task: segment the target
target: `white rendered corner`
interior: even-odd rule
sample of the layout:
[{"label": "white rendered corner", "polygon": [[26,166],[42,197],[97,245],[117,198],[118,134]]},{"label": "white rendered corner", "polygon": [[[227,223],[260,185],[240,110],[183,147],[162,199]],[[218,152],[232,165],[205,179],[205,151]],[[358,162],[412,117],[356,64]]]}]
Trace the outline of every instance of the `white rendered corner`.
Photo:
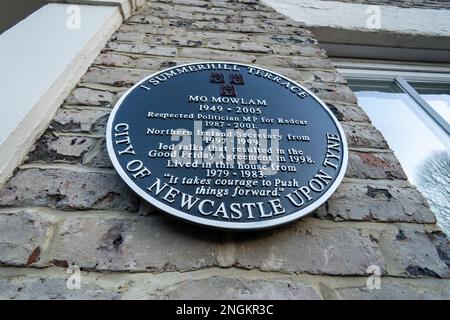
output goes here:
[{"label": "white rendered corner", "polygon": [[[76,84],[122,21],[122,15],[118,6],[71,5],[67,4],[48,4],[0,35],[0,181],[0,185],[6,181],[13,171],[23,160],[35,141],[47,127],[58,107]],[[74,20],[76,11],[80,13],[79,20]]]}]

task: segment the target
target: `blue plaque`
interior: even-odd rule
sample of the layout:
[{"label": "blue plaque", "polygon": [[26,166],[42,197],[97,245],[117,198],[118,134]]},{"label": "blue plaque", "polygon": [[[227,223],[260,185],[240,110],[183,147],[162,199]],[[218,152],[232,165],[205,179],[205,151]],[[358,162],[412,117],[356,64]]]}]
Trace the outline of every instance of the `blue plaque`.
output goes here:
[{"label": "blue plaque", "polygon": [[345,174],[348,156],[347,145],[344,133],[336,118],[323,102],[301,85],[277,73],[255,66],[229,62],[202,62],[182,65],[163,70],[142,80],[127,91],[116,104],[110,116],[107,127],[107,145],[109,155],[115,168],[125,182],[141,197],[156,207],[170,214],[195,223],[224,229],[247,230],[266,228],[286,223],[307,215],[324,203],[336,189]]}]

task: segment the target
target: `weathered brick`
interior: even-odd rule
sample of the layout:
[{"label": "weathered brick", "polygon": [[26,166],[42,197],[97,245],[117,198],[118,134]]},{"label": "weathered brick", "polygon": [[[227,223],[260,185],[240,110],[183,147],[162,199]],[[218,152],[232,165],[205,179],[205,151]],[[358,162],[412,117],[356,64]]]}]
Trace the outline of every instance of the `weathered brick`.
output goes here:
[{"label": "weathered brick", "polygon": [[224,32],[220,32],[220,34],[206,30],[188,30],[184,29],[171,36],[171,38],[175,37],[175,40],[178,36],[190,39],[194,41],[217,40],[231,41],[236,42],[248,41],[252,40],[253,35],[241,33]]},{"label": "weathered brick", "polygon": [[84,156],[83,160],[83,164],[91,167],[106,168],[113,168],[112,164],[107,151],[106,140],[105,138],[99,140],[95,146],[87,153]]},{"label": "weathered brick", "polygon": [[445,263],[450,267],[450,242],[446,235],[446,234],[439,230],[434,230],[426,234],[428,234],[428,235],[435,247],[441,260]]},{"label": "weathered brick", "polygon": [[368,266],[374,264],[384,270],[384,262],[375,242],[367,235],[363,235],[359,229],[352,227],[338,228],[323,227],[309,219],[297,222],[280,229],[248,235],[236,234],[235,265],[251,269],[256,268],[268,271],[295,272],[303,272],[317,274],[344,275],[364,275]]},{"label": "weathered brick", "polygon": [[326,219],[332,219],[338,221],[347,221],[351,220],[360,221],[407,222],[426,223],[436,223],[435,215],[432,213],[423,197],[416,189],[409,186],[405,186],[385,185],[375,184],[370,181],[362,181],[358,183],[354,182],[346,182],[342,183],[328,201],[326,205],[315,211],[316,216]]},{"label": "weathered brick", "polygon": [[340,288],[336,289],[341,299],[354,300],[429,300],[450,299],[450,281],[439,279],[417,279],[411,280],[396,278],[381,278],[380,287],[379,289],[369,289],[365,283],[360,286],[354,286],[346,288]]},{"label": "weathered brick", "polygon": [[131,25],[126,28],[124,24],[124,30],[121,29],[116,33],[115,38],[120,41],[136,41],[146,43],[164,45],[172,43],[175,41],[180,41],[180,44],[187,43],[187,40],[191,40],[197,42],[207,43],[209,41],[231,41],[235,43],[253,40],[254,35],[234,33],[220,32],[220,38],[216,32],[210,32],[206,30],[187,30],[183,28],[171,28],[160,34],[153,34],[149,32],[145,33],[137,32],[138,26]]},{"label": "weathered brick", "polygon": [[[270,45],[264,44],[260,44],[252,42],[241,42],[237,48],[240,51],[248,52],[263,53],[273,53],[273,49]],[[224,48],[222,45],[222,50]],[[218,49],[221,49],[219,46]]]},{"label": "weathered brick", "polygon": [[[212,1],[190,0],[161,0],[158,2],[169,4],[173,6],[160,7],[156,6],[156,8],[160,9],[164,9],[168,10],[178,8],[178,10],[193,11],[195,12],[201,8],[210,8],[214,7],[223,8],[231,8],[235,10],[245,10],[249,12],[264,12],[272,14],[277,14],[273,9],[267,6],[262,5],[258,0],[237,0],[227,1],[222,0],[211,2]],[[154,8],[153,3],[149,8]]]},{"label": "weathered brick", "polygon": [[392,152],[368,152],[350,151],[348,165],[346,175],[347,177],[365,179],[399,179],[406,180],[407,178],[400,164]]},{"label": "weathered brick", "polygon": [[[212,4],[207,2],[206,1],[200,0],[161,0],[158,2],[170,4],[172,5],[177,4],[184,5],[204,7],[208,7],[208,6]],[[216,6],[220,6],[221,2],[216,2],[218,3],[213,3],[212,5]],[[150,7],[151,8],[153,8],[153,2]],[[222,4],[227,4],[226,2]]]},{"label": "weathered brick", "polygon": [[234,32],[253,33],[265,33],[282,34],[291,33],[295,35],[304,35],[303,28],[303,24],[291,21],[288,23],[277,23],[277,20],[267,21],[267,23],[261,22],[254,24],[234,23],[230,23],[210,21],[196,21],[184,20],[185,24],[184,25],[181,23],[174,26],[184,26],[190,29],[194,29],[222,31]]},{"label": "weathered brick", "polygon": [[255,61],[255,57],[251,55],[246,54],[227,51],[223,51],[210,49],[200,48],[181,48],[179,55],[182,57],[200,59],[208,60],[231,61],[236,62],[251,63]]},{"label": "weathered brick", "polygon": [[48,130],[35,144],[32,151],[27,155],[25,163],[38,162],[42,162],[46,163],[57,162],[75,163],[80,162],[86,152],[88,152],[96,143],[97,139],[90,137],[64,136],[57,136]]},{"label": "weathered brick", "polygon": [[270,70],[278,73],[292,80],[300,83],[301,84],[314,81],[314,76],[312,71],[308,70],[295,69],[287,68],[275,67],[271,67]]},{"label": "weathered brick", "polygon": [[110,52],[99,55],[95,61],[96,64],[101,65],[114,67],[118,67],[135,68],[149,70],[149,74],[156,71],[174,66],[180,64],[188,63],[190,60],[186,58],[175,58],[156,57],[152,58],[148,57],[132,57]]},{"label": "weathered brick", "polygon": [[101,106],[111,106],[114,97],[114,93],[107,91],[96,90],[87,88],[75,88],[71,93],[65,100],[66,104],[78,105]]},{"label": "weathered brick", "polygon": [[333,65],[330,61],[330,60],[323,57],[309,57],[297,56],[293,56],[288,59],[289,66],[296,67],[301,67],[305,68],[307,67],[321,69],[334,69]]},{"label": "weathered brick", "polygon": [[[210,40],[196,41],[192,41],[192,43],[197,44],[199,45],[193,45],[196,47],[203,47],[211,49],[216,49],[220,50],[225,48],[228,50],[238,51],[240,44],[239,42],[221,39],[212,39]],[[258,50],[263,50],[263,52],[268,52],[266,51],[270,49],[265,48],[261,48]],[[245,50],[244,51],[258,52],[259,51]]]},{"label": "weathered brick", "polygon": [[211,14],[217,16],[223,15],[224,16],[236,16],[235,12],[239,12],[239,16],[250,17],[264,17],[272,19],[286,19],[282,15],[276,12],[270,7],[262,5],[260,2],[247,0],[245,2],[235,1],[230,1],[200,2],[189,0],[191,1],[159,1],[159,3],[152,3],[144,13],[151,15],[156,12],[160,14],[164,13],[171,14],[172,12],[195,13]]},{"label": "weathered brick", "polygon": [[402,225],[397,227],[399,229],[385,231],[379,239],[380,247],[386,262],[386,266],[388,275],[408,277],[429,277],[450,278],[450,267],[442,260],[429,236],[422,227]]},{"label": "weathered brick", "polygon": [[77,171],[62,169],[46,169],[30,168],[28,169],[20,170],[10,179],[6,185],[0,192],[0,206],[45,206],[53,208],[70,210],[103,209],[124,210],[133,211],[137,210],[138,200],[134,193],[130,190],[116,173],[90,172]]},{"label": "weathered brick", "polygon": [[[310,37],[311,33],[302,28],[292,27],[294,28],[267,25],[263,28],[253,25],[247,25],[240,23],[229,23],[205,21],[194,21],[179,19],[181,20],[173,20],[169,27],[165,26],[148,24],[124,24],[119,28],[118,32],[132,32],[156,35],[173,35],[182,34],[186,32],[213,32],[217,34],[220,32],[220,35],[224,34],[224,39],[246,39],[246,33],[251,36],[256,35],[261,35],[265,32],[271,33],[275,35],[281,34],[285,30],[292,31],[292,36]],[[242,31],[242,33],[236,32],[237,31]]]},{"label": "weathered brick", "polygon": [[110,110],[108,110],[97,108],[72,108],[60,108],[50,124],[49,128],[59,132],[70,132],[93,133],[104,133],[106,128],[106,124],[109,117]]},{"label": "weathered brick", "polygon": [[223,22],[205,21],[188,21],[188,28],[191,29],[210,30],[219,31],[234,32],[251,33],[266,32],[269,28],[265,29],[255,25],[244,25],[240,23],[227,23]]},{"label": "weathered brick", "polygon": [[265,43],[272,44],[276,43],[281,44],[313,44],[317,45],[318,41],[310,35],[301,36],[297,35],[285,34],[274,35],[270,34],[255,34],[251,35],[251,39],[247,39],[259,43]]},{"label": "weathered brick", "polygon": [[338,84],[346,84],[347,82],[343,76],[336,71],[330,70],[331,71],[315,70],[313,73],[315,81],[326,82]]},{"label": "weathered brick", "polygon": [[153,14],[151,15],[145,14],[149,12],[145,12],[144,14],[136,14],[130,17],[127,21],[129,23],[136,23],[151,24],[155,24],[162,25],[164,21],[154,14],[155,12],[156,11],[152,11]]},{"label": "weathered brick", "polygon": [[191,12],[186,12],[174,10],[169,12],[165,11],[154,10],[148,13],[134,16],[127,21],[130,23],[155,24],[163,25],[168,27],[177,26],[189,26],[194,21],[212,21],[224,23],[238,23],[246,25],[249,25],[257,23],[278,24],[276,20],[264,17],[261,15],[246,15],[248,16],[240,15],[218,15],[205,13]]},{"label": "weathered brick", "polygon": [[[99,65],[111,67],[136,67],[134,62],[138,58],[128,53],[105,52],[104,52],[99,55],[95,59],[93,65]],[[153,60],[153,58],[148,57],[145,59]],[[159,58],[154,58],[157,59]]]},{"label": "weathered brick", "polygon": [[355,95],[348,86],[336,84],[331,84],[320,82],[316,82],[309,84],[305,84],[306,87],[320,98],[326,100],[330,100],[348,103],[356,103],[357,99]]},{"label": "weathered brick", "polygon": [[84,217],[68,219],[61,228],[61,238],[54,254],[54,259],[75,264],[83,268],[102,270],[151,270],[160,272],[165,271],[183,271],[200,269],[216,265],[216,247],[220,240],[220,233],[192,226],[186,228],[185,224],[161,215],[152,215],[145,217],[137,217],[128,219],[108,218],[90,218]]},{"label": "weathered brick", "polygon": [[[98,65],[110,67],[121,67],[132,68],[136,67],[136,62],[137,58],[126,55],[126,54],[110,52],[104,52],[99,55],[94,61],[94,65]],[[150,61],[154,60],[151,58],[146,58]]]},{"label": "weathered brick", "polygon": [[[119,29],[112,37],[111,41],[130,42],[143,42],[147,43],[144,39],[148,38],[152,39],[156,38],[152,35],[150,38],[147,34],[135,32],[124,32]],[[160,36],[162,38],[168,39],[168,37]]]},{"label": "weathered brick", "polygon": [[109,42],[106,46],[104,50],[112,50],[114,51],[125,52],[142,54],[162,56],[174,57],[177,52],[177,48],[173,47],[153,46],[145,44],[133,44],[125,43]]},{"label": "weathered brick", "polygon": [[256,11],[245,11],[248,10],[248,7],[235,7],[235,10],[239,10],[239,8],[241,8],[245,10],[241,11],[241,15],[247,17],[262,17],[266,18],[282,20],[286,18],[283,15],[278,13],[274,11],[268,10],[266,11],[267,7],[265,8],[262,6],[258,5],[254,5],[252,9]]},{"label": "weathered brick", "polygon": [[[51,232],[54,221],[44,217],[30,210],[25,210],[15,213],[10,213],[6,212],[0,213],[0,263],[5,265],[26,266],[39,262],[41,253],[44,249],[45,243]],[[0,290],[1,295],[2,290]]]},{"label": "weathered brick", "polygon": [[300,55],[306,57],[310,56],[315,57],[325,56],[324,50],[317,46],[309,44],[303,45],[305,44],[300,44],[292,45],[284,44],[282,45],[270,45],[271,52],[278,55],[283,55],[287,56],[294,55]]},{"label": "weathered brick", "polygon": [[326,101],[326,104],[334,114],[339,121],[346,121],[365,122],[369,122],[367,115],[359,105],[353,104],[349,104],[338,102],[334,102]]},{"label": "weathered brick", "polygon": [[191,6],[186,3],[181,4],[179,3],[176,7],[172,4],[152,3],[149,7],[150,10],[171,12],[174,11],[191,12],[206,13],[210,14],[233,15],[234,11],[228,7],[229,8],[223,7],[201,6],[195,5]]},{"label": "weathered brick", "polygon": [[380,132],[371,125],[367,124],[361,124],[341,122],[343,128],[346,135],[347,140],[349,147],[369,148],[382,149],[387,149],[388,147],[387,143],[383,137]]},{"label": "weathered brick", "polygon": [[261,55],[256,57],[255,63],[261,66],[279,66],[289,68],[307,68],[328,69],[333,68],[332,64],[330,63],[328,59],[313,57],[309,57],[295,56],[291,57],[272,55]]},{"label": "weathered brick", "polygon": [[187,280],[156,290],[149,296],[142,296],[139,298],[162,299],[198,299],[213,300],[236,299],[281,300],[316,300],[321,299],[319,292],[313,287],[298,282],[286,280],[254,280],[230,278],[219,276],[212,276],[205,279],[197,279]]},{"label": "weathered brick", "polygon": [[148,71],[144,70],[129,69],[121,68],[110,68],[90,67],[87,73],[82,77],[81,82],[105,84],[120,87],[129,86],[133,85],[144,77],[149,75]]},{"label": "weathered brick", "polygon": [[0,299],[31,300],[77,300],[108,299],[108,300],[120,298],[121,294],[112,290],[107,290],[94,283],[86,283],[85,279],[83,276],[80,285],[80,289],[68,289],[66,282],[69,275],[62,272],[59,275],[39,276],[38,275],[30,276],[24,274],[11,279],[7,278],[0,278]]},{"label": "weathered brick", "polygon": [[169,37],[157,36],[148,36],[144,41],[150,43],[154,41],[163,44],[167,43],[167,45],[172,45],[188,47],[199,47],[203,45],[204,45],[205,41],[203,38],[201,42],[200,40],[196,40],[195,37],[191,38],[189,38],[185,35],[174,35]]},{"label": "weathered brick", "polygon": [[177,13],[210,13],[216,16],[222,15],[227,16],[232,15],[229,10],[239,11],[239,16],[248,17],[263,17],[273,19],[284,19],[284,16],[276,12],[270,7],[260,5],[257,1],[248,1],[242,4],[235,1],[230,2],[228,1],[202,2],[198,1],[158,1],[168,3],[165,5],[157,4],[149,6],[145,13],[151,15],[156,13],[163,14],[169,14],[174,11]]},{"label": "weathered brick", "polygon": [[[159,70],[175,66],[179,64],[184,64],[192,61],[188,58],[166,58],[162,57],[158,58],[140,57],[132,57],[109,52],[100,55],[95,61],[96,64],[105,66],[116,67],[136,68],[149,70],[149,74]],[[294,68],[287,68],[276,66],[272,66],[270,69],[283,75],[295,81],[302,83],[316,81],[318,78],[316,73],[318,72],[334,74],[333,72],[310,70],[306,70]],[[353,120],[352,115],[358,120],[367,121],[365,114],[360,107],[354,106],[353,108],[345,106],[349,109],[349,120]],[[192,54],[197,59],[206,60],[210,60],[210,58],[207,49],[199,48]],[[216,59],[225,60],[236,61],[234,52],[225,51],[223,56]],[[252,63],[251,61],[252,57],[243,56],[241,59],[245,63]],[[190,56],[191,52],[189,50],[186,54]],[[331,79],[322,79],[326,81]],[[352,110],[357,107],[356,111]],[[354,113],[359,112],[359,114]]]},{"label": "weathered brick", "polygon": [[132,32],[146,34],[151,34],[170,35],[176,33],[176,29],[182,29],[180,28],[173,29],[158,25],[142,24],[129,24],[125,22],[119,27],[118,32]]}]

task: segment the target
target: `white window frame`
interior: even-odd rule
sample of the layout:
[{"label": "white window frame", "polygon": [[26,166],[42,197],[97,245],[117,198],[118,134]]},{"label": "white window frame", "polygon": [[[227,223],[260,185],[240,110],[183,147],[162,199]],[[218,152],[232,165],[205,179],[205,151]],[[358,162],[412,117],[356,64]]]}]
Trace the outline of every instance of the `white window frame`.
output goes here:
[{"label": "white window frame", "polygon": [[375,81],[392,81],[413,99],[439,126],[449,137],[450,135],[450,126],[448,122],[430,106],[407,81],[415,82],[448,83],[450,87],[450,64],[424,63],[420,63],[385,61],[381,62],[377,60],[355,59],[346,59],[334,58],[333,62],[339,72],[347,79]]}]

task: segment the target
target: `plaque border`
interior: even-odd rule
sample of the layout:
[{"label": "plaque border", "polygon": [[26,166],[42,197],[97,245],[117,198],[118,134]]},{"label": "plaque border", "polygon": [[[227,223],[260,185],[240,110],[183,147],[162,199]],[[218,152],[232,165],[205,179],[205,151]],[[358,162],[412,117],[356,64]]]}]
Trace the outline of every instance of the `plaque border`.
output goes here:
[{"label": "plaque border", "polygon": [[[226,61],[202,61],[182,64],[161,70],[142,79],[130,88],[122,95],[113,108],[109,116],[106,129],[106,139],[108,155],[115,169],[130,188],[143,199],[161,210],[181,219],[201,225],[216,228],[231,230],[256,230],[265,229],[285,224],[306,216],[311,213],[327,201],[341,183],[345,175],[348,162],[348,147],[345,133],[340,123],[325,103],[309,90],[295,81],[287,77],[273,71],[255,65],[251,65],[243,63]],[[294,212],[288,215],[266,221],[250,222],[229,222],[210,219],[194,216],[172,207],[160,201],[149,194],[134,183],[128,176],[118,161],[113,147],[112,136],[112,125],[117,111],[120,107],[123,101],[131,92],[149,79],[163,72],[167,72],[173,69],[191,65],[204,64],[209,63],[235,65],[256,68],[273,74],[291,82],[306,92],[320,104],[328,113],[334,122],[340,134],[343,148],[343,153],[342,164],[339,172],[332,184],[326,192],[311,205]]]}]

